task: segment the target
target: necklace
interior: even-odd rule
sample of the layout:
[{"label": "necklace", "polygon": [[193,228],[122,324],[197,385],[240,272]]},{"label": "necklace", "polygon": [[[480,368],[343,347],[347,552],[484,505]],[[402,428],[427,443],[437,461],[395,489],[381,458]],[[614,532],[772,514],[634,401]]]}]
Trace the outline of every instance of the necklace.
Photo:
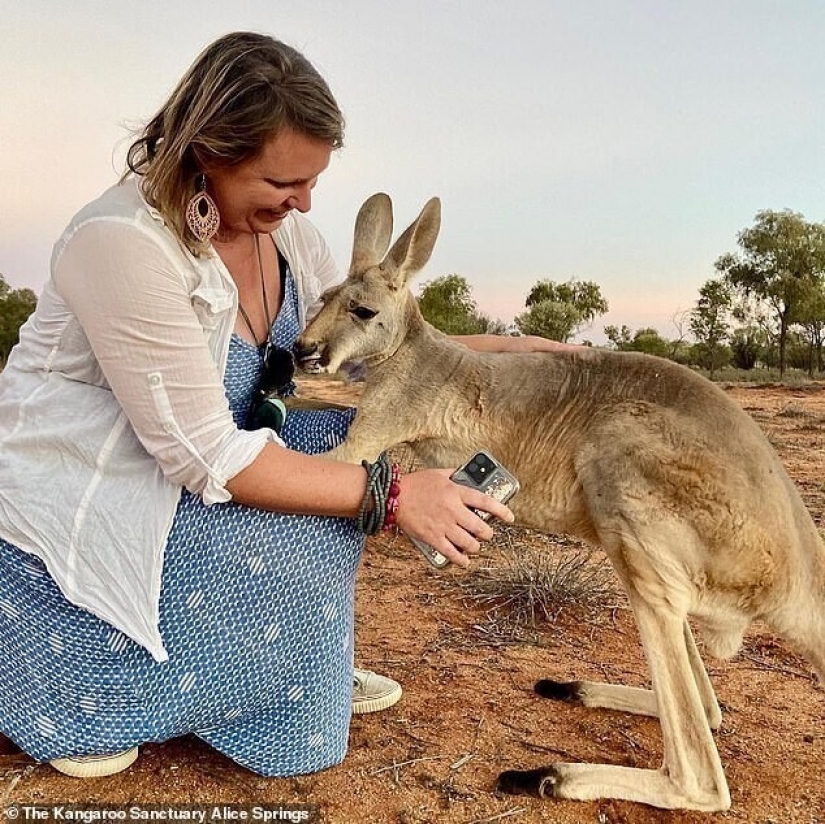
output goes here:
[{"label": "necklace", "polygon": [[269,338],[269,330],[268,325],[271,319],[268,304],[263,265],[262,260],[259,237],[257,233],[254,236],[260,275],[263,305],[267,321],[267,326],[263,341],[259,343],[257,334],[253,328],[248,315],[241,303],[239,297],[238,307],[242,317],[254,340],[256,345],[259,349],[265,345]]}]

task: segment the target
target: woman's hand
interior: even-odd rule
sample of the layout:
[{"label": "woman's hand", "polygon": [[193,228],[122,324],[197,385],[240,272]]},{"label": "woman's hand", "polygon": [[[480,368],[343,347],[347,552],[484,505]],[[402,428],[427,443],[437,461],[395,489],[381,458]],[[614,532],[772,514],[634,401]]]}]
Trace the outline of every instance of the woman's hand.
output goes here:
[{"label": "woman's hand", "polygon": [[513,343],[514,348],[508,351],[529,352],[548,352],[571,351],[583,348],[577,345],[558,342],[540,336],[528,335],[509,338]]},{"label": "woman's hand", "polygon": [[396,525],[409,536],[425,542],[440,552],[452,562],[464,568],[469,567],[469,557],[480,550],[480,541],[486,541],[493,537],[493,528],[472,511],[470,507],[485,511],[505,522],[512,522],[514,517],[509,508],[479,491],[453,482],[449,478],[451,470],[438,469],[419,471],[402,476]]},{"label": "woman's hand", "polygon": [[475,351],[482,352],[513,352],[517,353],[573,351],[582,348],[581,346],[557,342],[540,336],[530,335],[510,336],[504,335],[480,334],[478,335],[463,335],[451,336],[452,340],[462,344]]}]

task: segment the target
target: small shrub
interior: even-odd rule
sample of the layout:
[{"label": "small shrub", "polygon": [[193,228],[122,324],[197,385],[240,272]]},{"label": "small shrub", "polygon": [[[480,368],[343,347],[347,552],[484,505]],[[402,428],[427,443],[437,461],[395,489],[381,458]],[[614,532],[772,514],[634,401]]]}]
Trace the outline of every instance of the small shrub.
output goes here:
[{"label": "small shrub", "polygon": [[[565,609],[583,608],[588,612],[600,611],[610,604],[615,604],[617,589],[612,569],[607,561],[598,560],[593,551],[581,544],[574,544],[572,548],[553,549],[536,541],[519,544],[511,541],[509,546],[500,547],[500,555],[494,564],[479,568],[473,573],[456,581],[466,598],[484,607],[491,622],[509,629],[520,628],[535,629],[540,622],[554,622]],[[551,538],[545,542],[552,545]]]},{"label": "small shrub", "polygon": [[779,412],[775,413],[777,417],[782,417],[795,419],[796,418],[805,418],[811,416],[811,413],[807,412],[804,408],[793,402],[788,402]]}]

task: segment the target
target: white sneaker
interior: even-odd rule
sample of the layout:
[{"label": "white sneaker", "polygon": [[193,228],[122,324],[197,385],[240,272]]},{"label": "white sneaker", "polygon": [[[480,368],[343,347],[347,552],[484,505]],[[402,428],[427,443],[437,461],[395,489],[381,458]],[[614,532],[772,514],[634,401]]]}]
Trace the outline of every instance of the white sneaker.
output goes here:
[{"label": "white sneaker", "polygon": [[402,695],[402,689],[400,684],[392,679],[368,670],[362,670],[354,668],[352,710],[353,714],[370,713],[386,709],[398,702]]},{"label": "white sneaker", "polygon": [[62,773],[76,778],[92,778],[109,776],[121,772],[133,764],[138,754],[138,748],[134,747],[118,753],[99,756],[76,756],[56,759],[49,762],[53,768]]}]

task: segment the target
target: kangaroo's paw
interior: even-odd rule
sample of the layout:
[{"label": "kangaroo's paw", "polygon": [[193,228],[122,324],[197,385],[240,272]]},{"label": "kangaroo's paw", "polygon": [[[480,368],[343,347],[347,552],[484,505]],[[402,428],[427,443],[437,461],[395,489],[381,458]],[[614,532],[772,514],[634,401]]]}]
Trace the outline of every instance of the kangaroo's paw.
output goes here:
[{"label": "kangaroo's paw", "polygon": [[572,703],[583,703],[582,682],[578,681],[563,682],[550,679],[542,679],[534,684],[534,690],[539,696],[553,700],[562,701]]},{"label": "kangaroo's paw", "polygon": [[657,717],[657,700],[652,691],[633,687],[585,681],[576,681],[562,682],[549,679],[537,681],[534,687],[536,693],[544,698],[591,707],[609,709],[641,715]]},{"label": "kangaroo's paw", "polygon": [[561,777],[553,765],[531,770],[508,770],[501,773],[498,777],[496,785],[496,790],[503,793],[519,795],[529,795],[537,797],[554,797],[556,786],[560,783]]}]

